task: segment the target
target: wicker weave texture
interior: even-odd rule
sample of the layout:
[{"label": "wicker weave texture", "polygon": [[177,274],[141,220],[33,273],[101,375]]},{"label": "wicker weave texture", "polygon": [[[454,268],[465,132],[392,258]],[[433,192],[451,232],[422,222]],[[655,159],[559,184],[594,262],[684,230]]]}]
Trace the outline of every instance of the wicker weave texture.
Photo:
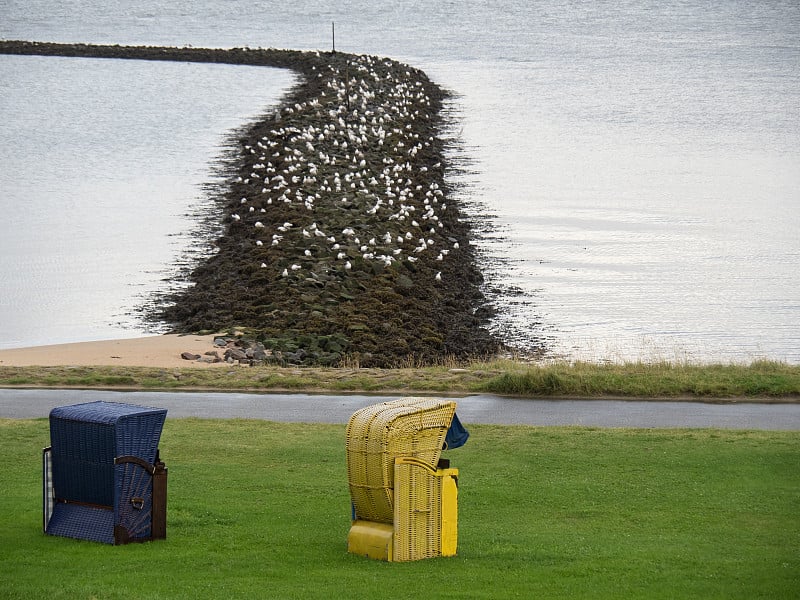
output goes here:
[{"label": "wicker weave texture", "polygon": [[50,412],[50,427],[55,495],[61,499],[112,507],[114,500],[114,459],[118,456],[136,456],[150,463],[154,462],[160,437],[167,411],[127,404],[101,401],[55,408]]},{"label": "wicker weave texture", "polygon": [[132,538],[149,538],[151,534],[151,529],[153,506],[153,489],[152,476],[141,466],[133,462],[115,465],[115,489],[117,496],[121,501],[116,502],[114,508],[114,524],[124,527],[128,535]]},{"label": "wicker weave texture", "polygon": [[96,507],[64,503],[57,503],[46,530],[47,534],[110,544],[114,544],[114,516],[112,511]]},{"label": "wicker weave texture", "polygon": [[131,456],[150,464],[155,463],[161,434],[167,413],[164,409],[101,401],[54,408],[50,414],[51,448],[47,454],[50,471],[45,491],[45,531],[50,534],[109,543],[114,543],[114,527],[123,526],[131,539],[150,537],[152,483],[150,474],[144,469],[132,464],[115,465],[116,457]]},{"label": "wicker weave texture", "polygon": [[432,398],[405,398],[363,408],[352,415],[347,425],[347,464],[349,487],[356,518],[375,522],[392,523],[394,516],[394,497],[395,457],[414,457],[434,469],[438,463],[446,434],[455,413],[456,403]]},{"label": "wicker weave texture", "polygon": [[397,489],[404,491],[395,495],[394,520],[394,542],[393,555],[395,561],[409,561],[435,557],[441,555],[441,478],[436,476],[435,472],[411,463],[398,462],[395,466],[395,478]]}]

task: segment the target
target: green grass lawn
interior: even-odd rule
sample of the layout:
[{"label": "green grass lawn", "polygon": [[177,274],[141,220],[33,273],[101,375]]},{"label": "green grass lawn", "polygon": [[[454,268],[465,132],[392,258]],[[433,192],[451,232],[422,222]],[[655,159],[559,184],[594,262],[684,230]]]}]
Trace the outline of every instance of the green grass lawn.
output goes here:
[{"label": "green grass lawn", "polygon": [[0,598],[138,599],[159,598],[700,598],[800,598],[800,435],[796,432],[697,430],[625,430],[471,425],[469,443],[445,454],[460,471],[458,556],[407,563],[382,563],[346,553],[349,507],[345,463],[345,428],[341,425],[303,425],[241,420],[169,420],[161,440],[162,455],[169,468],[167,541],[116,547],[41,534],[40,449],[50,442],[47,420],[0,420]]}]

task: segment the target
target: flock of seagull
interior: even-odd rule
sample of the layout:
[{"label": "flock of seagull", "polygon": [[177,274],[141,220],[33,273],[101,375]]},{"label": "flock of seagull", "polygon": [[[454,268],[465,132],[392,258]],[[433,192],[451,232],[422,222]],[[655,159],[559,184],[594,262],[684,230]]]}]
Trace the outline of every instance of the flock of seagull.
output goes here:
[{"label": "flock of seagull", "polygon": [[[253,246],[249,254],[276,277],[316,277],[323,273],[342,275],[369,262],[386,268],[402,262],[445,261],[460,245],[446,225],[449,215],[441,184],[443,171],[432,134],[435,109],[420,72],[390,60],[367,56],[350,56],[344,68],[318,59],[308,72],[319,95],[279,108],[265,130],[242,146],[245,165],[234,183],[237,198],[229,203],[229,229],[242,228]],[[442,281],[442,270],[432,269],[434,281]]]}]

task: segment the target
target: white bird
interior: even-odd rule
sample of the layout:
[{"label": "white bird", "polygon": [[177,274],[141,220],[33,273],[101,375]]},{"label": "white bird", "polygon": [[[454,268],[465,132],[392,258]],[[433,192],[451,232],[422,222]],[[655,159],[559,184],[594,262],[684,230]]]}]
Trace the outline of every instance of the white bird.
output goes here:
[{"label": "white bird", "polygon": [[435,280],[438,281],[442,281],[442,279],[441,272],[437,272],[437,273],[435,276]]},{"label": "white bird", "polygon": [[350,270],[352,266],[350,262],[348,260],[343,267],[347,270]]},{"label": "white bird", "polygon": [[282,273],[283,278],[288,276],[288,269],[284,269]]}]

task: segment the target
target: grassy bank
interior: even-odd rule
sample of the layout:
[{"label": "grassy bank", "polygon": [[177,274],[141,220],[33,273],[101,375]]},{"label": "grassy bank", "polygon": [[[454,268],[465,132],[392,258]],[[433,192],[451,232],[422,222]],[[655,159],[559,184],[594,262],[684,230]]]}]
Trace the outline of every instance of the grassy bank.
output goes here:
[{"label": "grassy bank", "polygon": [[186,368],[178,369],[117,367],[0,367],[0,386],[77,387],[120,387],[142,389],[195,389],[271,391],[386,392],[491,393],[529,397],[545,396],[682,398],[687,397],[706,399],[741,397],[751,399],[800,399],[800,367],[776,362],[760,361],[745,365],[691,365],[631,363],[623,364],[562,363],[533,365],[507,360],[465,365],[417,368],[379,369],[352,368],[346,369],[218,366],[213,368]]},{"label": "grassy bank", "polygon": [[471,439],[463,448],[445,453],[459,469],[459,545],[457,557],[401,564],[374,562],[346,553],[349,508],[344,451],[344,426],[285,424],[256,421],[169,420],[160,445],[169,468],[168,539],[148,544],[116,547],[42,535],[41,529],[40,450],[49,439],[47,420],[0,420],[0,453],[7,458],[0,472],[0,554],[3,598],[372,598],[390,595],[394,598],[796,598],[800,585],[800,470],[800,439],[793,433],[702,430],[626,430],[473,426]]}]

